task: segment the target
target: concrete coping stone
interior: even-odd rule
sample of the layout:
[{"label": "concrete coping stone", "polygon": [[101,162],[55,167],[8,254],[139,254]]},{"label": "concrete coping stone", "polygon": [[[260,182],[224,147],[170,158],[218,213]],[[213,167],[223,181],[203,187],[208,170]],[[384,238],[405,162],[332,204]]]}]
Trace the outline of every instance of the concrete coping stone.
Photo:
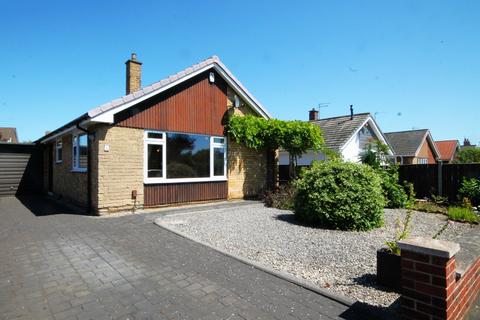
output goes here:
[{"label": "concrete coping stone", "polygon": [[429,255],[436,256],[444,258],[452,258],[460,249],[460,245],[454,242],[420,237],[412,237],[398,242],[399,247],[400,249],[417,253]]}]

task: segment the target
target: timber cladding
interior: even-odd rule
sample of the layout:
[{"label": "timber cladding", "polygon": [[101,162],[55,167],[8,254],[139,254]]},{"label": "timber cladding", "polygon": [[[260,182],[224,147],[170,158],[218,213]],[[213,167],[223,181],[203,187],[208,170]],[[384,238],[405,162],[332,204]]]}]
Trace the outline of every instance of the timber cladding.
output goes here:
[{"label": "timber cladding", "polygon": [[215,83],[210,83],[208,78],[209,70],[187,81],[120,113],[115,119],[116,125],[127,127],[158,130],[191,133],[211,135],[224,135],[224,123],[226,118],[227,108],[227,85],[220,75],[215,73]]},{"label": "timber cladding", "polygon": [[217,182],[207,182],[185,183],[153,184],[144,186],[144,207],[150,207],[160,205],[187,202],[192,202],[210,200],[219,200],[227,198],[228,187],[226,181],[219,181]]}]

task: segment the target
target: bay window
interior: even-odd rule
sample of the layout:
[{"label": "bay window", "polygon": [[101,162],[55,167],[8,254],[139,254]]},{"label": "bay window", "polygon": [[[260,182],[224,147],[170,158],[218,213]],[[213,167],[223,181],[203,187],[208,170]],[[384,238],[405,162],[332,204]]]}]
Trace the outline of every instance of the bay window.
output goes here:
[{"label": "bay window", "polygon": [[214,137],[205,135],[168,132],[164,132],[146,131],[144,137],[144,167],[144,179],[146,183],[185,182],[224,180],[226,179],[226,145],[224,137]]},{"label": "bay window", "polygon": [[83,172],[87,171],[88,161],[88,139],[87,134],[79,134],[73,136],[72,147],[72,167],[73,171],[78,171]]}]

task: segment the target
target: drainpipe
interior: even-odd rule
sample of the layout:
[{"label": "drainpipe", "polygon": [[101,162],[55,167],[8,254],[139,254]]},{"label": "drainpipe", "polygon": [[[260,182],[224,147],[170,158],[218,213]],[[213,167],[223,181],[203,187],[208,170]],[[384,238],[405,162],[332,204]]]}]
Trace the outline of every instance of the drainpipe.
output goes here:
[{"label": "drainpipe", "polygon": [[92,165],[91,167],[92,160],[91,162],[92,156],[91,158],[92,145],[92,141],[94,138],[94,134],[93,134],[86,129],[82,127],[78,124],[76,124],[76,128],[86,133],[87,135],[87,167],[88,165],[87,172],[87,212],[91,214],[92,209],[91,190],[91,184],[92,180],[91,175]]}]

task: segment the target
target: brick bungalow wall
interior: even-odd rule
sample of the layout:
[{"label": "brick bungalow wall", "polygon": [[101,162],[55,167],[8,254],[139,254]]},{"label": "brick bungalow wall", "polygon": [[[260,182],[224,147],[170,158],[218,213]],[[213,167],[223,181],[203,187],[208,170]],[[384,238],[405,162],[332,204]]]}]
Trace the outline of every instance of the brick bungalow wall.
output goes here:
[{"label": "brick bungalow wall", "polygon": [[[266,188],[267,170],[267,155],[265,151],[259,151],[248,148],[237,143],[229,138],[227,145],[227,154],[228,168],[227,172],[228,180],[228,199],[236,199],[255,196],[261,193]],[[234,92],[227,86],[227,107],[229,111],[229,115],[241,115],[253,114],[253,111],[242,101],[239,108],[234,108]]]},{"label": "brick bungalow wall", "polygon": [[[62,152],[63,160],[60,164],[55,162],[55,147],[52,148],[51,161],[53,161],[53,165],[52,167],[53,171],[52,175],[53,179],[53,191],[56,195],[60,195],[63,199],[81,206],[88,206],[87,191],[87,172],[72,172],[72,135],[68,134],[61,137],[63,147]],[[53,141],[53,146],[56,145]]]},{"label": "brick bungalow wall", "polygon": [[[93,183],[92,194],[92,206],[97,209],[99,214],[111,211],[131,210],[135,204],[138,208],[142,208],[144,203],[143,194],[143,162],[144,150],[143,140],[144,130],[131,128],[104,125],[100,125],[95,128],[95,141],[92,152],[94,156],[92,160],[92,180],[98,183]],[[134,189],[137,193],[136,204],[131,196]],[[108,145],[108,151],[104,148]]]},{"label": "brick bungalow wall", "polygon": [[450,320],[463,319],[480,291],[480,257],[476,259],[461,276],[457,274],[455,254],[459,251],[460,247],[455,243],[430,239],[415,238],[402,241],[399,244],[401,250],[402,278],[402,295],[401,299],[402,315],[403,319],[423,319],[428,320],[445,319]]},{"label": "brick bungalow wall", "polygon": [[[89,169],[91,176],[91,195],[92,209],[99,214],[124,210],[132,210],[133,207],[142,208],[144,204],[144,140],[144,129],[121,126],[99,124],[89,128],[89,132],[94,132],[94,139],[90,140],[91,158],[91,165]],[[265,151],[259,151],[247,148],[229,139],[227,143],[227,160],[228,194],[227,198],[232,199],[255,196],[265,190],[267,178],[267,155]],[[67,200],[83,206],[88,206],[87,191],[88,176],[86,172],[72,172],[72,135],[68,133],[62,137],[63,147],[63,162],[59,164],[53,164],[53,192]],[[248,105],[241,101],[240,107],[234,109],[234,91],[227,86],[226,108],[228,116],[254,114]],[[55,149],[53,146],[51,160],[55,161]],[[137,194],[136,202],[131,196],[134,189]]]}]

